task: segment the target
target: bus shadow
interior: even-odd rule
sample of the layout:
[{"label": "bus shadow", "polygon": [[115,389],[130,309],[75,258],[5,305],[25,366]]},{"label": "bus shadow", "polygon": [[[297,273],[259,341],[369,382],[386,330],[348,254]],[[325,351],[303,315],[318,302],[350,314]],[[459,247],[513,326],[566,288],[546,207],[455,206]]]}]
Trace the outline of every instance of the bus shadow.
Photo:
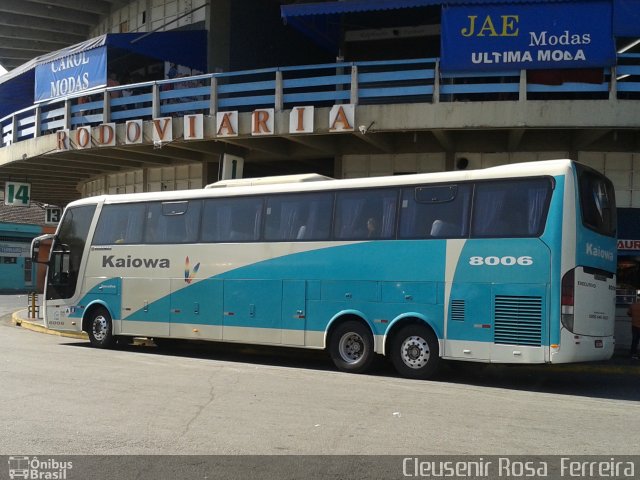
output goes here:
[{"label": "bus shadow", "polygon": [[439,374],[438,380],[452,383],[551,394],[557,395],[578,396],[603,399],[640,401],[640,373],[638,366],[617,362],[613,364],[594,364],[542,365],[498,365],[458,362],[446,362],[448,367]]},{"label": "bus shadow", "polygon": [[[532,392],[606,399],[640,401],[640,364],[619,360],[611,364],[582,365],[578,364],[560,365],[501,365],[448,361],[443,361],[439,372],[430,380],[441,383],[464,384],[480,387],[499,388]],[[188,358],[320,371],[337,371],[326,351],[282,347],[210,342],[177,342],[169,346],[158,347],[149,342],[141,344],[116,347],[121,351]],[[385,358],[379,356],[368,375],[398,379],[404,382]],[[72,342],[64,345],[85,348],[93,348],[86,342]]]}]

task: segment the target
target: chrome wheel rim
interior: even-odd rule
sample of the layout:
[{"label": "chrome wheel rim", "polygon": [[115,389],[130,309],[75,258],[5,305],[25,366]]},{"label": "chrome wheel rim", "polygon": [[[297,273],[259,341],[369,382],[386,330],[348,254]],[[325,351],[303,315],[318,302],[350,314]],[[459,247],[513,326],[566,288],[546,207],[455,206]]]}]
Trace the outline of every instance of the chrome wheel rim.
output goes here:
[{"label": "chrome wheel rim", "polygon": [[94,318],[92,332],[93,330],[93,335],[96,340],[100,342],[104,340],[107,336],[108,330],[108,323],[106,318],[102,315],[99,315]]},{"label": "chrome wheel rim", "polygon": [[428,344],[424,338],[415,335],[406,338],[401,345],[401,357],[404,364],[413,369],[419,369],[427,365],[430,357],[430,352]]},{"label": "chrome wheel rim", "polygon": [[361,360],[365,352],[365,342],[362,336],[354,332],[348,332],[341,337],[338,348],[341,359],[350,364],[354,364]]}]

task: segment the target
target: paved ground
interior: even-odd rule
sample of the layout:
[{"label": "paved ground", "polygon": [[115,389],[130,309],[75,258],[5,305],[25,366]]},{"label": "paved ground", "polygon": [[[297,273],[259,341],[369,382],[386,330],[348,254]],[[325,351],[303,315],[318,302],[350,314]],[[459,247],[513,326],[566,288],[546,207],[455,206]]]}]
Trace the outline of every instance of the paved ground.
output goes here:
[{"label": "paved ground", "polygon": [[99,350],[89,347],[87,341],[40,334],[14,326],[7,315],[0,323],[0,402],[7,407],[0,412],[0,453],[49,454],[367,454],[371,455],[496,454],[640,454],[637,433],[640,429],[640,376],[636,365],[567,366],[554,368],[454,366],[432,381],[414,381],[398,378],[391,368],[385,366],[371,375],[353,375],[336,372],[325,353],[276,348],[249,348],[230,345],[210,344],[164,352],[154,347],[135,347],[119,350]]},{"label": "paved ground", "polygon": [[[28,304],[28,299],[26,294],[12,294],[6,293],[4,294],[0,293],[0,317],[17,311],[21,309],[26,309]],[[26,310],[24,316],[26,319]]]}]

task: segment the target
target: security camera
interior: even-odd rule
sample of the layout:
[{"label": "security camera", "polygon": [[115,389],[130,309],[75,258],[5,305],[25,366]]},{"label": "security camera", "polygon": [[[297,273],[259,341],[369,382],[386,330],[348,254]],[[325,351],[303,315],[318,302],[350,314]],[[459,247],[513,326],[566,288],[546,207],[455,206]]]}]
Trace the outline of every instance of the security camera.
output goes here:
[{"label": "security camera", "polygon": [[368,128],[364,125],[360,125],[359,128],[360,133],[364,135],[365,134],[367,133]]}]

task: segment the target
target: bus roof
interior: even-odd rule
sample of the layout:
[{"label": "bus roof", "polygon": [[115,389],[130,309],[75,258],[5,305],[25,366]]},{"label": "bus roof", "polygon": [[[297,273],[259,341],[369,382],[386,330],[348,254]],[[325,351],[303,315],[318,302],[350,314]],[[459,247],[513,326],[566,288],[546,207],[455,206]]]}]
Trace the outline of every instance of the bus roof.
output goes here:
[{"label": "bus roof", "polygon": [[456,182],[479,179],[512,178],[532,176],[564,174],[573,167],[573,161],[566,159],[518,163],[473,170],[464,170],[379,177],[370,177],[347,179],[333,179],[316,174],[241,179],[218,182],[201,189],[123,194],[104,195],[85,198],[72,202],[67,206],[73,206],[100,203],[127,203],[145,201],[169,201],[273,193],[285,193],[375,187],[412,185],[416,184]]},{"label": "bus roof", "polygon": [[266,185],[292,183],[311,182],[315,181],[334,180],[333,178],[314,173],[308,174],[288,175],[253,178],[245,178],[222,180],[205,186],[206,189],[213,188],[227,187],[246,186]]}]

